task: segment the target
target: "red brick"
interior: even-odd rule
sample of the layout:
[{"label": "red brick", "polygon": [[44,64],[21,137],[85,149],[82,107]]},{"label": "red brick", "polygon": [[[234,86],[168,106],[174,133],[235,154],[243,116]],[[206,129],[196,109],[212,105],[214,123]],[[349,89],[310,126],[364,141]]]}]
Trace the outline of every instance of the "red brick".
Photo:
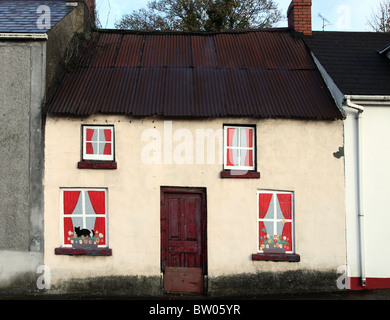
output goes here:
[{"label": "red brick", "polygon": [[311,35],[312,33],[311,14],[311,10],[312,0],[292,0],[289,8],[287,13],[288,19],[288,26],[299,32],[302,32],[307,35]]}]

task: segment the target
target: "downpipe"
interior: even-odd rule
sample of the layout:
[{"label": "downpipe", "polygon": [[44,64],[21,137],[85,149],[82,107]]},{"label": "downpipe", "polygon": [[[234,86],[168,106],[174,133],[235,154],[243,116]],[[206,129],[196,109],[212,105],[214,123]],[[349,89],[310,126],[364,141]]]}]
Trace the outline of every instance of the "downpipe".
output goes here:
[{"label": "downpipe", "polygon": [[362,148],[363,128],[363,119],[362,115],[364,111],[363,107],[352,102],[350,97],[347,97],[345,102],[346,106],[358,111],[356,117],[358,129],[357,131],[358,153],[358,206],[359,206],[358,210],[359,232],[360,232],[359,239],[360,258],[361,276],[361,284],[364,288],[366,285],[366,279],[365,256],[364,222],[363,201],[363,152]]}]

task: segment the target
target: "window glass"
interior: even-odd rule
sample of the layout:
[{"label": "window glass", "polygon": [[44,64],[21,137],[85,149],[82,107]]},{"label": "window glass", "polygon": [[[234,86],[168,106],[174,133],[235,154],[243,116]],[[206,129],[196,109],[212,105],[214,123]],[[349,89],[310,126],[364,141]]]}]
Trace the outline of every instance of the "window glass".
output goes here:
[{"label": "window glass", "polygon": [[114,126],[83,126],[83,160],[90,160],[113,161],[114,159],[114,147],[113,134]]},{"label": "window glass", "polygon": [[62,244],[65,246],[72,246],[75,241],[82,242],[86,239],[89,239],[98,244],[98,246],[107,246],[107,219],[108,215],[107,210],[107,189],[62,189],[62,217],[63,225]]},{"label": "window glass", "polygon": [[262,191],[257,193],[258,209],[258,251],[265,253],[293,253],[294,247],[294,241],[293,228],[294,224],[293,199],[293,193],[289,192],[267,191]]},{"label": "window glass", "polygon": [[224,169],[239,170],[255,170],[255,127],[230,126],[224,126]]}]

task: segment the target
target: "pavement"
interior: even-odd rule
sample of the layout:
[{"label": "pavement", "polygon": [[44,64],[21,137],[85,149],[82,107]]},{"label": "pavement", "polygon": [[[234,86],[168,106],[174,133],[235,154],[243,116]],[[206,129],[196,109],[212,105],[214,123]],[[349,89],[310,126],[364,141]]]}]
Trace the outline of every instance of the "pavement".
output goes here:
[{"label": "pavement", "polygon": [[390,289],[377,289],[373,290],[366,290],[346,291],[348,290],[340,291],[328,292],[308,293],[304,293],[280,295],[272,295],[261,297],[259,297],[264,299],[279,300],[390,300]]}]

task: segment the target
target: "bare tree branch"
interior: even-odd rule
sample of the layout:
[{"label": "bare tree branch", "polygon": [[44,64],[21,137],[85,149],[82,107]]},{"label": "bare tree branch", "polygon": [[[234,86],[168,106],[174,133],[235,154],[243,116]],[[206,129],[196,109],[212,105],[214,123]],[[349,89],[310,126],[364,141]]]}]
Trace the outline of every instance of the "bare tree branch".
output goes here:
[{"label": "bare tree branch", "polygon": [[390,0],[383,0],[379,5],[377,12],[372,11],[372,17],[368,21],[369,26],[375,31],[378,32],[390,32]]},{"label": "bare tree branch", "polygon": [[277,5],[273,0],[152,0],[147,3],[147,8],[134,11],[131,13],[123,16],[120,22],[114,26],[119,29],[152,30],[170,30],[193,31],[213,31],[225,29],[264,28],[272,27],[282,19],[282,16]]}]

